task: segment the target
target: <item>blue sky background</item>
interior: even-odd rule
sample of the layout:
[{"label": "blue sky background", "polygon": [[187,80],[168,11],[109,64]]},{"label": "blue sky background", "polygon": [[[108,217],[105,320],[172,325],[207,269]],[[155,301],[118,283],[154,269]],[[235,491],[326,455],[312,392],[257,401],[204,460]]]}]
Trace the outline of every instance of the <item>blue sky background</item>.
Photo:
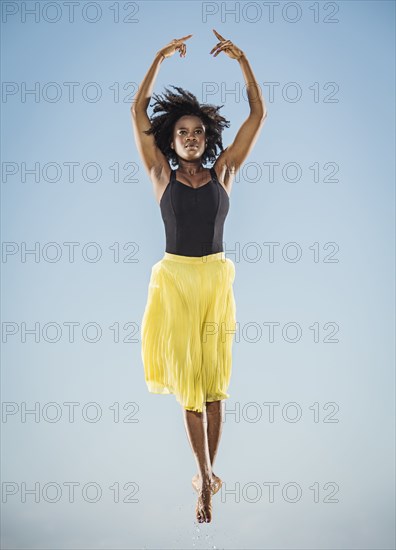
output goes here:
[{"label": "blue sky background", "polygon": [[[244,549],[311,549],[394,548],[394,157],[395,141],[394,2],[297,2],[299,12],[281,1],[271,21],[261,3],[144,2],[100,2],[97,22],[93,5],[78,4],[72,23],[64,3],[37,2],[36,18],[24,15],[22,2],[3,2],[2,47],[2,327],[2,474],[3,486],[2,543],[3,548]],[[183,426],[181,409],[174,397],[147,393],[140,355],[140,323],[146,301],[151,266],[163,256],[165,236],[158,205],[134,144],[129,105],[156,52],[174,38],[192,33],[185,59],[175,55],[162,64],[154,89],[158,93],[171,84],[183,86],[205,101],[219,105],[232,126],[223,133],[224,146],[230,144],[249,111],[246,96],[221,93],[245,85],[239,65],[222,53],[213,59],[208,53],[216,43],[212,27],[244,50],[263,91],[269,114],[258,141],[234,183],[224,234],[224,248],[237,267],[234,288],[240,330],[233,347],[233,370],[221,443],[214,470],[225,481],[224,490],[213,498],[213,522],[207,526],[194,523],[196,500],[189,481],[197,469]],[[65,483],[77,483],[72,503]],[[268,417],[269,402],[276,402],[273,421]],[[273,262],[268,255],[269,242],[276,243]],[[269,498],[268,483],[276,483],[273,501]],[[70,81],[76,83],[74,100],[68,94]],[[37,485],[37,499],[23,491]],[[269,338],[268,323],[276,323],[273,340]],[[302,255],[293,262],[292,242]],[[69,419],[70,401],[75,403],[75,418]],[[269,178],[268,163],[276,163],[273,178]],[[37,177],[24,172],[37,165]],[[206,97],[207,85],[218,91]],[[36,97],[23,91],[36,87]],[[302,97],[293,100],[296,85]],[[74,178],[67,171],[76,162]],[[36,407],[37,416],[23,413]],[[118,5],[120,22],[113,22]],[[135,22],[122,21],[130,13]],[[95,488],[102,492],[94,503]]]}]

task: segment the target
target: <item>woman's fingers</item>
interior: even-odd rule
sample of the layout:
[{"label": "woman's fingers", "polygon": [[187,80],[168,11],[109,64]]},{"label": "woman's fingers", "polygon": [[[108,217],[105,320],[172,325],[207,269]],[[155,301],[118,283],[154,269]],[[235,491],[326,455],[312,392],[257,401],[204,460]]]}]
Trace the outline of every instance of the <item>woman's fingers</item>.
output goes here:
[{"label": "woman's fingers", "polygon": [[184,43],[184,41],[192,37],[193,35],[191,34],[189,35],[188,35],[176,40],[176,44],[177,44],[176,48],[179,52],[180,53],[180,57],[185,57],[186,55],[186,46]]},{"label": "woman's fingers", "polygon": [[177,42],[183,41],[188,39],[192,37],[193,35],[194,34],[189,34],[191,35],[188,35],[184,37],[177,39]]},{"label": "woman's fingers", "polygon": [[165,46],[160,50],[161,54],[166,58],[167,58],[175,54],[176,51],[179,51],[181,57],[186,55],[186,47],[183,41],[187,40],[193,36],[193,34],[189,34],[178,39],[173,39]]},{"label": "woman's fingers", "polygon": [[175,48],[175,50],[179,52],[181,58],[186,56],[186,45],[182,43],[182,44],[177,45]]},{"label": "woman's fingers", "polygon": [[214,54],[214,58],[219,53],[225,49],[229,48],[231,45],[231,43],[228,39],[227,41],[220,44],[215,47],[210,53],[211,53],[216,50],[216,53]]},{"label": "woman's fingers", "polygon": [[229,48],[227,47],[223,48],[220,48],[214,55],[215,58],[221,51],[225,51]]},{"label": "woman's fingers", "polygon": [[211,53],[217,49],[219,47],[225,45],[229,45],[231,44],[230,40],[225,40],[227,41],[220,42],[217,44],[216,44],[214,48],[212,48],[211,52],[209,53]]},{"label": "woman's fingers", "polygon": [[215,29],[212,29],[214,33],[218,39],[223,41],[226,40],[226,39],[219,34]]},{"label": "woman's fingers", "polygon": [[185,57],[186,53],[186,46],[184,43],[184,41],[192,37],[194,35],[190,34],[178,39],[173,39],[170,44],[173,44],[174,50],[174,52],[177,51],[180,53],[180,57]]},{"label": "woman's fingers", "polygon": [[223,36],[214,29],[212,29],[212,30],[216,36],[221,42],[220,42],[211,50],[210,54],[212,54],[218,46],[222,45],[225,43],[230,43],[230,40],[225,39]]}]

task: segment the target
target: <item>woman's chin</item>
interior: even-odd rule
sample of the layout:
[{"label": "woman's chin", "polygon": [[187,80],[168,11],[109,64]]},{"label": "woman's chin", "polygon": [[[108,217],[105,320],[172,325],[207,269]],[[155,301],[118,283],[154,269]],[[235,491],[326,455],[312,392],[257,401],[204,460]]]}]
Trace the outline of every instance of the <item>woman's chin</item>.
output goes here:
[{"label": "woman's chin", "polygon": [[180,157],[185,160],[198,159],[199,159],[202,157],[202,153],[197,149],[191,149],[183,151],[183,154],[179,154],[179,158]]}]

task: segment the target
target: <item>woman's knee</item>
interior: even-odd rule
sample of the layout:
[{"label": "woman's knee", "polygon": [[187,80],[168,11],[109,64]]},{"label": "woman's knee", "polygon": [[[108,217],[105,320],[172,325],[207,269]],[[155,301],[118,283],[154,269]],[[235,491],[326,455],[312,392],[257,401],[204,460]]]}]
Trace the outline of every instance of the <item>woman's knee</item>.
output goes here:
[{"label": "woman's knee", "polygon": [[207,412],[217,411],[220,409],[221,405],[221,400],[216,400],[218,401],[212,401],[206,402],[206,408]]}]

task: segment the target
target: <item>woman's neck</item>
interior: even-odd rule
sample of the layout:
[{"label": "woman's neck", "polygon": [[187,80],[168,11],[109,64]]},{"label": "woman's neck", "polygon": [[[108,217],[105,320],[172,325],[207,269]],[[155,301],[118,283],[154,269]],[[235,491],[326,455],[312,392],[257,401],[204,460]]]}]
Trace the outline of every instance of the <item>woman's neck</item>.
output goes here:
[{"label": "woman's neck", "polygon": [[185,174],[190,176],[194,176],[205,170],[202,165],[200,160],[194,161],[184,161],[179,159],[179,166],[178,171]]}]

